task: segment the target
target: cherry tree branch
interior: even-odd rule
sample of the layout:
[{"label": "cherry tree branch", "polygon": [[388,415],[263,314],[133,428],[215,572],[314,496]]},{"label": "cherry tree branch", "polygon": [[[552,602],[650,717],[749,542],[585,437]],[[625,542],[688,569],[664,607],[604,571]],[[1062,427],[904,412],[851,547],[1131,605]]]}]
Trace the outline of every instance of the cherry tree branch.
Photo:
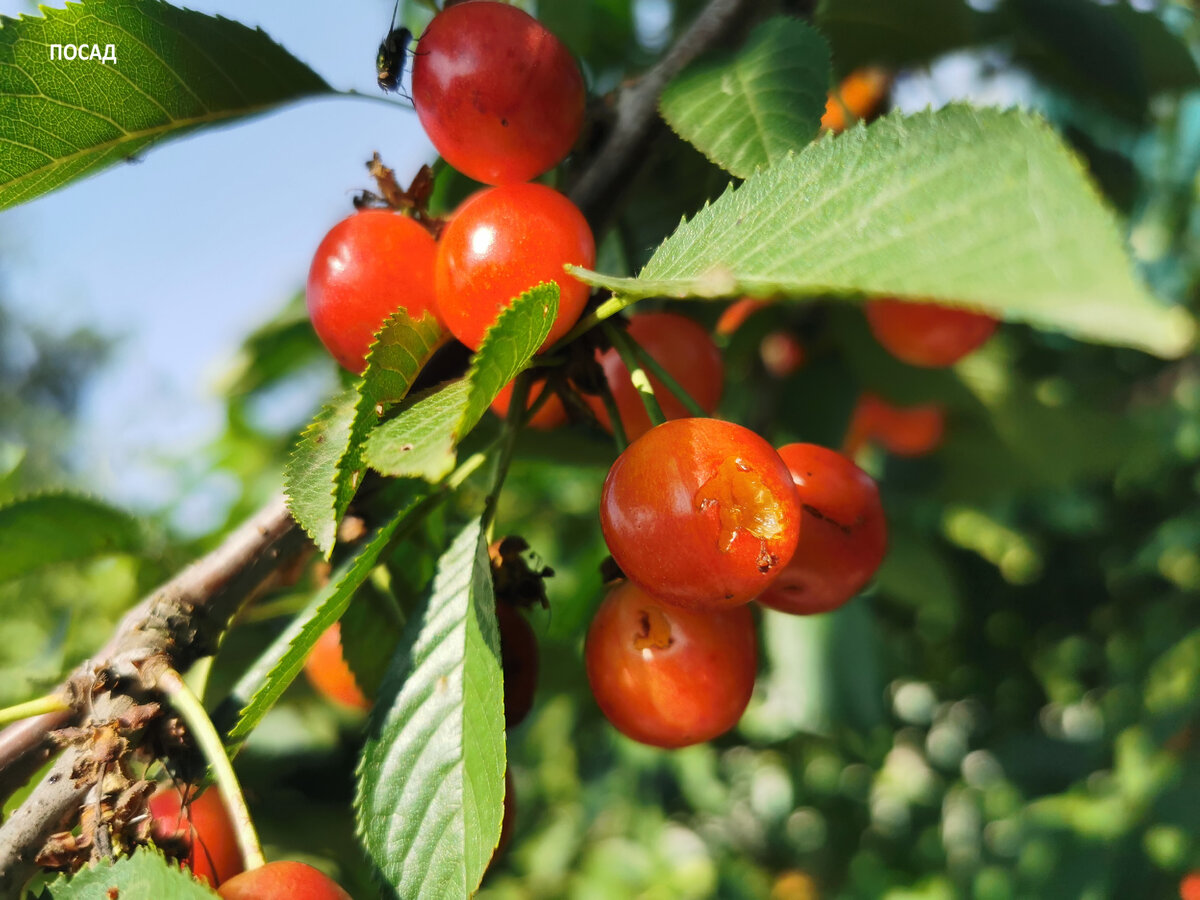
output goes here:
[{"label": "cherry tree branch", "polygon": [[[81,664],[60,689],[76,709],[89,709],[84,724],[99,725],[115,721],[133,705],[126,695],[111,690],[94,693],[99,678],[135,676],[142,661],[163,656],[173,668],[186,669],[195,659],[213,652],[218,638],[240,605],[308,547],[308,541],[288,510],[282,497],[277,497],[228,536],[220,546],[182,571],[127,613],[110,641],[92,659]],[[34,870],[36,854],[51,833],[80,808],[91,785],[77,776],[85,767],[90,748],[86,742],[72,743],[27,799],[0,828],[0,896],[12,896]],[[68,725],[77,718],[69,712],[48,714],[11,726],[0,733],[0,781],[9,792],[22,782],[17,776],[40,766],[51,756],[55,743],[50,731]]]},{"label": "cherry tree branch", "polygon": [[606,220],[608,208],[644,157],[646,146],[652,137],[659,120],[658,100],[668,83],[701,54],[728,40],[738,23],[755,5],[754,0],[712,0],[660,60],[634,83],[622,89],[617,96],[615,120],[610,132],[569,191],[570,196],[594,227]]}]

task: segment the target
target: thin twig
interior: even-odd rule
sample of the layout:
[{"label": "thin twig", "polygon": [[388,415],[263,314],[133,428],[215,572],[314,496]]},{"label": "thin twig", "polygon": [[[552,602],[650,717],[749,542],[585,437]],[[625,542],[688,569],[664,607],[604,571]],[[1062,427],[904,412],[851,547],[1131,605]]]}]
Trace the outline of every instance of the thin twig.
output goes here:
[{"label": "thin twig", "polygon": [[617,97],[615,121],[609,134],[569,192],[570,197],[594,226],[602,223],[619,187],[628,181],[630,173],[642,160],[646,143],[651,136],[658,121],[658,101],[663,90],[674,77],[701,54],[723,42],[740,18],[754,6],[754,0],[712,0],[663,57],[634,84],[622,90]]}]

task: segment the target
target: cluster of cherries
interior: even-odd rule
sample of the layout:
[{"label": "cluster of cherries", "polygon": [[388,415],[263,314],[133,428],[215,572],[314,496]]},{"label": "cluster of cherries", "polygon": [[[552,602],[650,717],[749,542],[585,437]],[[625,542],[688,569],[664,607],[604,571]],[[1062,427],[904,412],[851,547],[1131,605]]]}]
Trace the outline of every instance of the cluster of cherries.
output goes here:
[{"label": "cluster of cherries", "polygon": [[[617,349],[595,351],[613,405],[581,390],[577,396],[601,426],[613,432],[612,411],[629,441],[604,483],[600,513],[604,538],[623,576],[610,590],[590,625],[585,651],[588,679],[601,710],[619,730],[642,743],[675,748],[711,739],[734,726],[749,701],[757,670],[757,647],[751,601],[786,613],[811,614],[835,610],[863,589],[886,553],[886,527],[877,485],[847,457],[866,441],[878,441],[894,453],[922,452],[941,438],[941,413],[934,409],[899,410],[864,394],[851,423],[844,454],[811,443],[774,447],[743,426],[691,413],[716,411],[724,380],[721,353],[703,326],[677,314],[656,312],[630,316],[625,333],[674,383],[648,377],[664,421],[656,427]],[[577,64],[556,37],[518,8],[491,0],[469,0],[446,6],[421,35],[411,77],[414,106],[435,148],[450,165],[486,185],[444,220],[367,208],[338,223],[319,244],[310,269],[306,297],[314,329],[335,360],[353,373],[362,373],[372,339],[389,315],[403,307],[413,319],[429,312],[464,345],[477,350],[488,328],[512,299],[540,282],[557,282],[560,308],[544,349],[566,334],[582,313],[589,289],[563,272],[564,264],[594,265],[594,236],[580,211],[558,191],[529,181],[559,164],[575,143],[583,126],[585,90]],[[219,887],[226,900],[284,897],[343,900],[349,896],[323,873],[300,863],[278,862],[244,873],[231,822],[216,790],[189,800],[176,788],[164,788],[151,801],[155,839],[176,850],[196,875]],[[540,581],[549,571],[532,564],[523,540],[508,537],[491,548],[502,658],[506,728],[519,724],[532,706],[538,666],[537,638],[521,610],[544,600]],[[921,366],[948,366],[986,340],[997,323],[990,317],[928,305],[878,299],[867,304],[867,319],[879,342],[900,359]],[[338,625],[320,638],[305,666],[315,689],[345,707],[370,707],[343,656]],[[827,110],[824,128],[837,131],[881,97],[887,76],[868,72],[849,78]],[[539,399],[548,382],[540,381],[531,390],[532,428],[555,428],[569,418],[559,393]],[[776,341],[772,357],[777,375],[801,365],[804,353],[795,342]],[[763,301],[740,301],[723,316],[717,333],[729,334]],[[507,776],[502,848],[514,815],[511,779]],[[511,399],[511,385],[493,406],[503,416]]]},{"label": "cluster of cherries", "polygon": [[403,306],[414,319],[429,311],[461,342],[474,351],[507,302],[540,282],[556,281],[560,287],[559,314],[545,346],[559,340],[580,317],[589,293],[586,285],[565,275],[563,265],[594,266],[596,245],[588,222],[570,200],[550,187],[528,181],[559,164],[577,140],[584,121],[585,89],[578,66],[564,45],[535,19],[514,6],[491,0],[473,0],[449,6],[433,18],[419,42],[412,69],[412,98],[423,127],[442,158],[467,176],[490,185],[469,197],[445,220],[419,220],[388,209],[365,209],[340,222],[323,239],[312,262],[307,285],[307,305],[316,332],[330,352],[346,369],[361,373],[372,338],[389,315]]},{"label": "cluster of cherries", "polygon": [[[755,629],[749,601],[790,614],[820,614],[840,607],[869,583],[886,551],[886,526],[877,484],[844,454],[813,444],[789,444],[777,450],[745,427],[712,418],[683,418],[668,412],[666,422],[652,429],[629,428],[636,439],[613,464],[603,487],[600,511],[603,534],[613,558],[627,579],[609,591],[589,629],[585,651],[588,677],[599,706],[619,731],[641,742],[661,747],[680,747],[710,739],[730,729],[741,716],[751,696],[757,668]],[[991,317],[930,305],[878,299],[867,304],[868,323],[882,345],[903,361],[927,367],[951,365],[984,342],[997,325]],[[705,333],[686,335],[685,320],[662,313],[657,318],[680,319],[648,342],[650,316],[634,316],[629,331],[683,389],[704,389],[714,408],[720,393],[719,355]],[[902,450],[917,450],[929,437],[920,430],[941,426],[940,418],[927,422],[926,410],[899,411],[867,394],[857,408],[848,441],[862,442],[884,435]],[[676,339],[696,353],[705,345],[719,362],[699,371],[679,367],[683,349],[667,350]],[[608,358],[604,366],[619,406],[633,389],[618,359]],[[704,383],[702,372],[716,373],[716,383]]]}]

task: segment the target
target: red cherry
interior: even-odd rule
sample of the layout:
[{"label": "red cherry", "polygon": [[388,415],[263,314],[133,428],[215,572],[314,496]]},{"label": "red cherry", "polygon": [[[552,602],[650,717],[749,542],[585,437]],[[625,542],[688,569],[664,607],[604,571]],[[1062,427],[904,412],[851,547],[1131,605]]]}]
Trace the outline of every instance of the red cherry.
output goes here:
[{"label": "red cherry", "polygon": [[530,624],[518,610],[507,603],[498,603],[496,610],[500,640],[506,729],[514,728],[522,722],[532,708],[537,681],[539,665],[539,654],[536,636]]},{"label": "red cherry", "polygon": [[411,218],[385,210],[365,210],[340,221],[323,239],[314,256],[308,276],[306,298],[310,318],[320,340],[340,364],[357,375],[365,368],[365,357],[376,332],[390,315],[403,306],[411,317],[417,320],[427,311],[437,314],[434,293],[434,263],[437,245],[429,232]]},{"label": "red cherry", "polygon": [[1200,900],[1200,871],[1194,871],[1185,876],[1181,881],[1179,890],[1181,900]]},{"label": "red cherry", "polygon": [[[181,843],[190,850],[183,862],[196,876],[212,885],[218,885],[243,871],[243,864],[231,819],[215,786],[195,797],[195,788],[163,786],[149,800],[149,811],[152,819],[151,834],[158,844]],[[185,794],[190,795],[188,804],[184,805]]]},{"label": "red cherry", "polygon": [[898,359],[911,365],[936,368],[950,366],[986,342],[999,322],[991,316],[931,304],[915,303],[887,299],[868,301],[865,310],[869,326],[879,343]]},{"label": "red cherry", "polygon": [[330,878],[311,866],[298,862],[281,861],[270,863],[237,876],[220,887],[218,895],[226,900],[352,900],[349,894]]},{"label": "red cherry", "polygon": [[412,80],[413,99],[420,121],[434,146],[450,165],[472,178],[490,185],[526,182],[560,163],[577,140],[584,120],[585,90],[579,68],[565,46],[535,19],[514,6],[488,0],[475,0],[450,6],[433,18],[417,44]]},{"label": "red cherry", "polygon": [[598,705],[612,724],[624,734],[640,742],[661,747],[681,747],[709,740],[731,729],[743,713],[751,695],[757,668],[757,649],[752,615],[748,606],[706,611],[684,609],[661,601],[630,581],[613,588],[600,606],[589,628],[585,649],[587,676]]},{"label": "red cherry", "polygon": [[[722,395],[724,370],[721,354],[704,328],[692,320],[673,313],[646,313],[630,317],[628,334],[680,384],[683,389],[709,413],[715,411]],[[651,428],[649,416],[625,365],[614,348],[597,354],[629,440],[635,440]],[[691,414],[681,401],[651,374],[651,386],[666,418],[671,419],[685,418]],[[611,430],[609,416],[601,398],[584,396],[604,428]]]},{"label": "red cherry", "polygon": [[794,555],[777,579],[756,599],[764,605],[787,613],[806,614],[826,612],[840,607],[862,589],[876,572],[886,552],[886,525],[878,489],[873,479],[847,458],[833,450],[816,445],[796,443],[781,448],[778,452],[792,473],[803,512],[800,538]]},{"label": "red cherry", "polygon": [[558,317],[542,350],[563,336],[577,321],[588,298],[589,287],[565,273],[562,267],[568,263],[590,268],[596,259],[593,235],[583,215],[565,196],[541,184],[515,184],[482,190],[463,202],[443,232],[437,251],[435,277],[438,308],[447,327],[464,345],[477,350],[488,327],[494,323],[502,309],[520,294],[542,282],[556,281],[560,289]]},{"label": "red cherry", "polygon": [[887,71],[879,68],[863,68],[852,72],[842,80],[836,91],[829,94],[825,111],[820,126],[827,131],[840,132],[846,128],[847,111],[856,119],[868,118],[877,108],[890,87],[891,77]]},{"label": "red cherry", "polygon": [[669,421],[652,429],[629,446],[614,463],[604,483],[600,508],[602,529],[610,552],[626,575],[660,600],[688,607],[718,609],[748,603],[775,579],[795,550],[802,518],[790,472],[775,450],[762,438],[742,426],[714,419],[693,418]]},{"label": "red cherry", "polygon": [[945,414],[941,406],[933,403],[899,408],[871,393],[862,393],[856,406],[844,442],[844,452],[849,456],[854,456],[865,443],[876,442],[895,455],[910,457],[926,455],[938,447],[943,439]]},{"label": "red cherry", "polygon": [[757,299],[749,297],[744,297],[727,306],[719,318],[715,330],[716,335],[729,336],[735,333],[749,317],[758,311],[770,305],[770,301]]},{"label": "red cherry", "polygon": [[305,674],[311,685],[320,693],[334,702],[346,707],[367,710],[373,705],[358,686],[352,671],[345,661],[340,640],[340,623],[334,623],[318,639],[304,664]]},{"label": "red cherry", "polygon": [[760,344],[760,357],[767,372],[776,378],[784,378],[801,368],[805,361],[805,353],[803,345],[792,335],[784,331],[775,331],[765,335]]},{"label": "red cherry", "polygon": [[[547,399],[527,423],[529,427],[540,430],[551,430],[567,423],[567,413],[560,397],[555,393]],[[491,408],[495,414],[502,418],[507,417],[513,390],[512,383],[504,386],[491,404]],[[527,408],[532,407],[546,388],[546,383],[542,381],[532,385],[528,397]]]}]

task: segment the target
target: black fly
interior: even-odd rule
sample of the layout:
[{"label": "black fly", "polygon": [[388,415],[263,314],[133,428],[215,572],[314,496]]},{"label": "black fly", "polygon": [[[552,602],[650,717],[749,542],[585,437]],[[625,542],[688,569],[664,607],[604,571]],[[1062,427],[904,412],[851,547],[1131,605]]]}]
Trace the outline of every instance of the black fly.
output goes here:
[{"label": "black fly", "polygon": [[398,91],[403,74],[407,50],[413,36],[406,27],[395,27],[395,20],[399,7],[398,0],[392,16],[391,29],[379,47],[376,63],[377,69],[377,80],[380,88],[386,91]]}]

